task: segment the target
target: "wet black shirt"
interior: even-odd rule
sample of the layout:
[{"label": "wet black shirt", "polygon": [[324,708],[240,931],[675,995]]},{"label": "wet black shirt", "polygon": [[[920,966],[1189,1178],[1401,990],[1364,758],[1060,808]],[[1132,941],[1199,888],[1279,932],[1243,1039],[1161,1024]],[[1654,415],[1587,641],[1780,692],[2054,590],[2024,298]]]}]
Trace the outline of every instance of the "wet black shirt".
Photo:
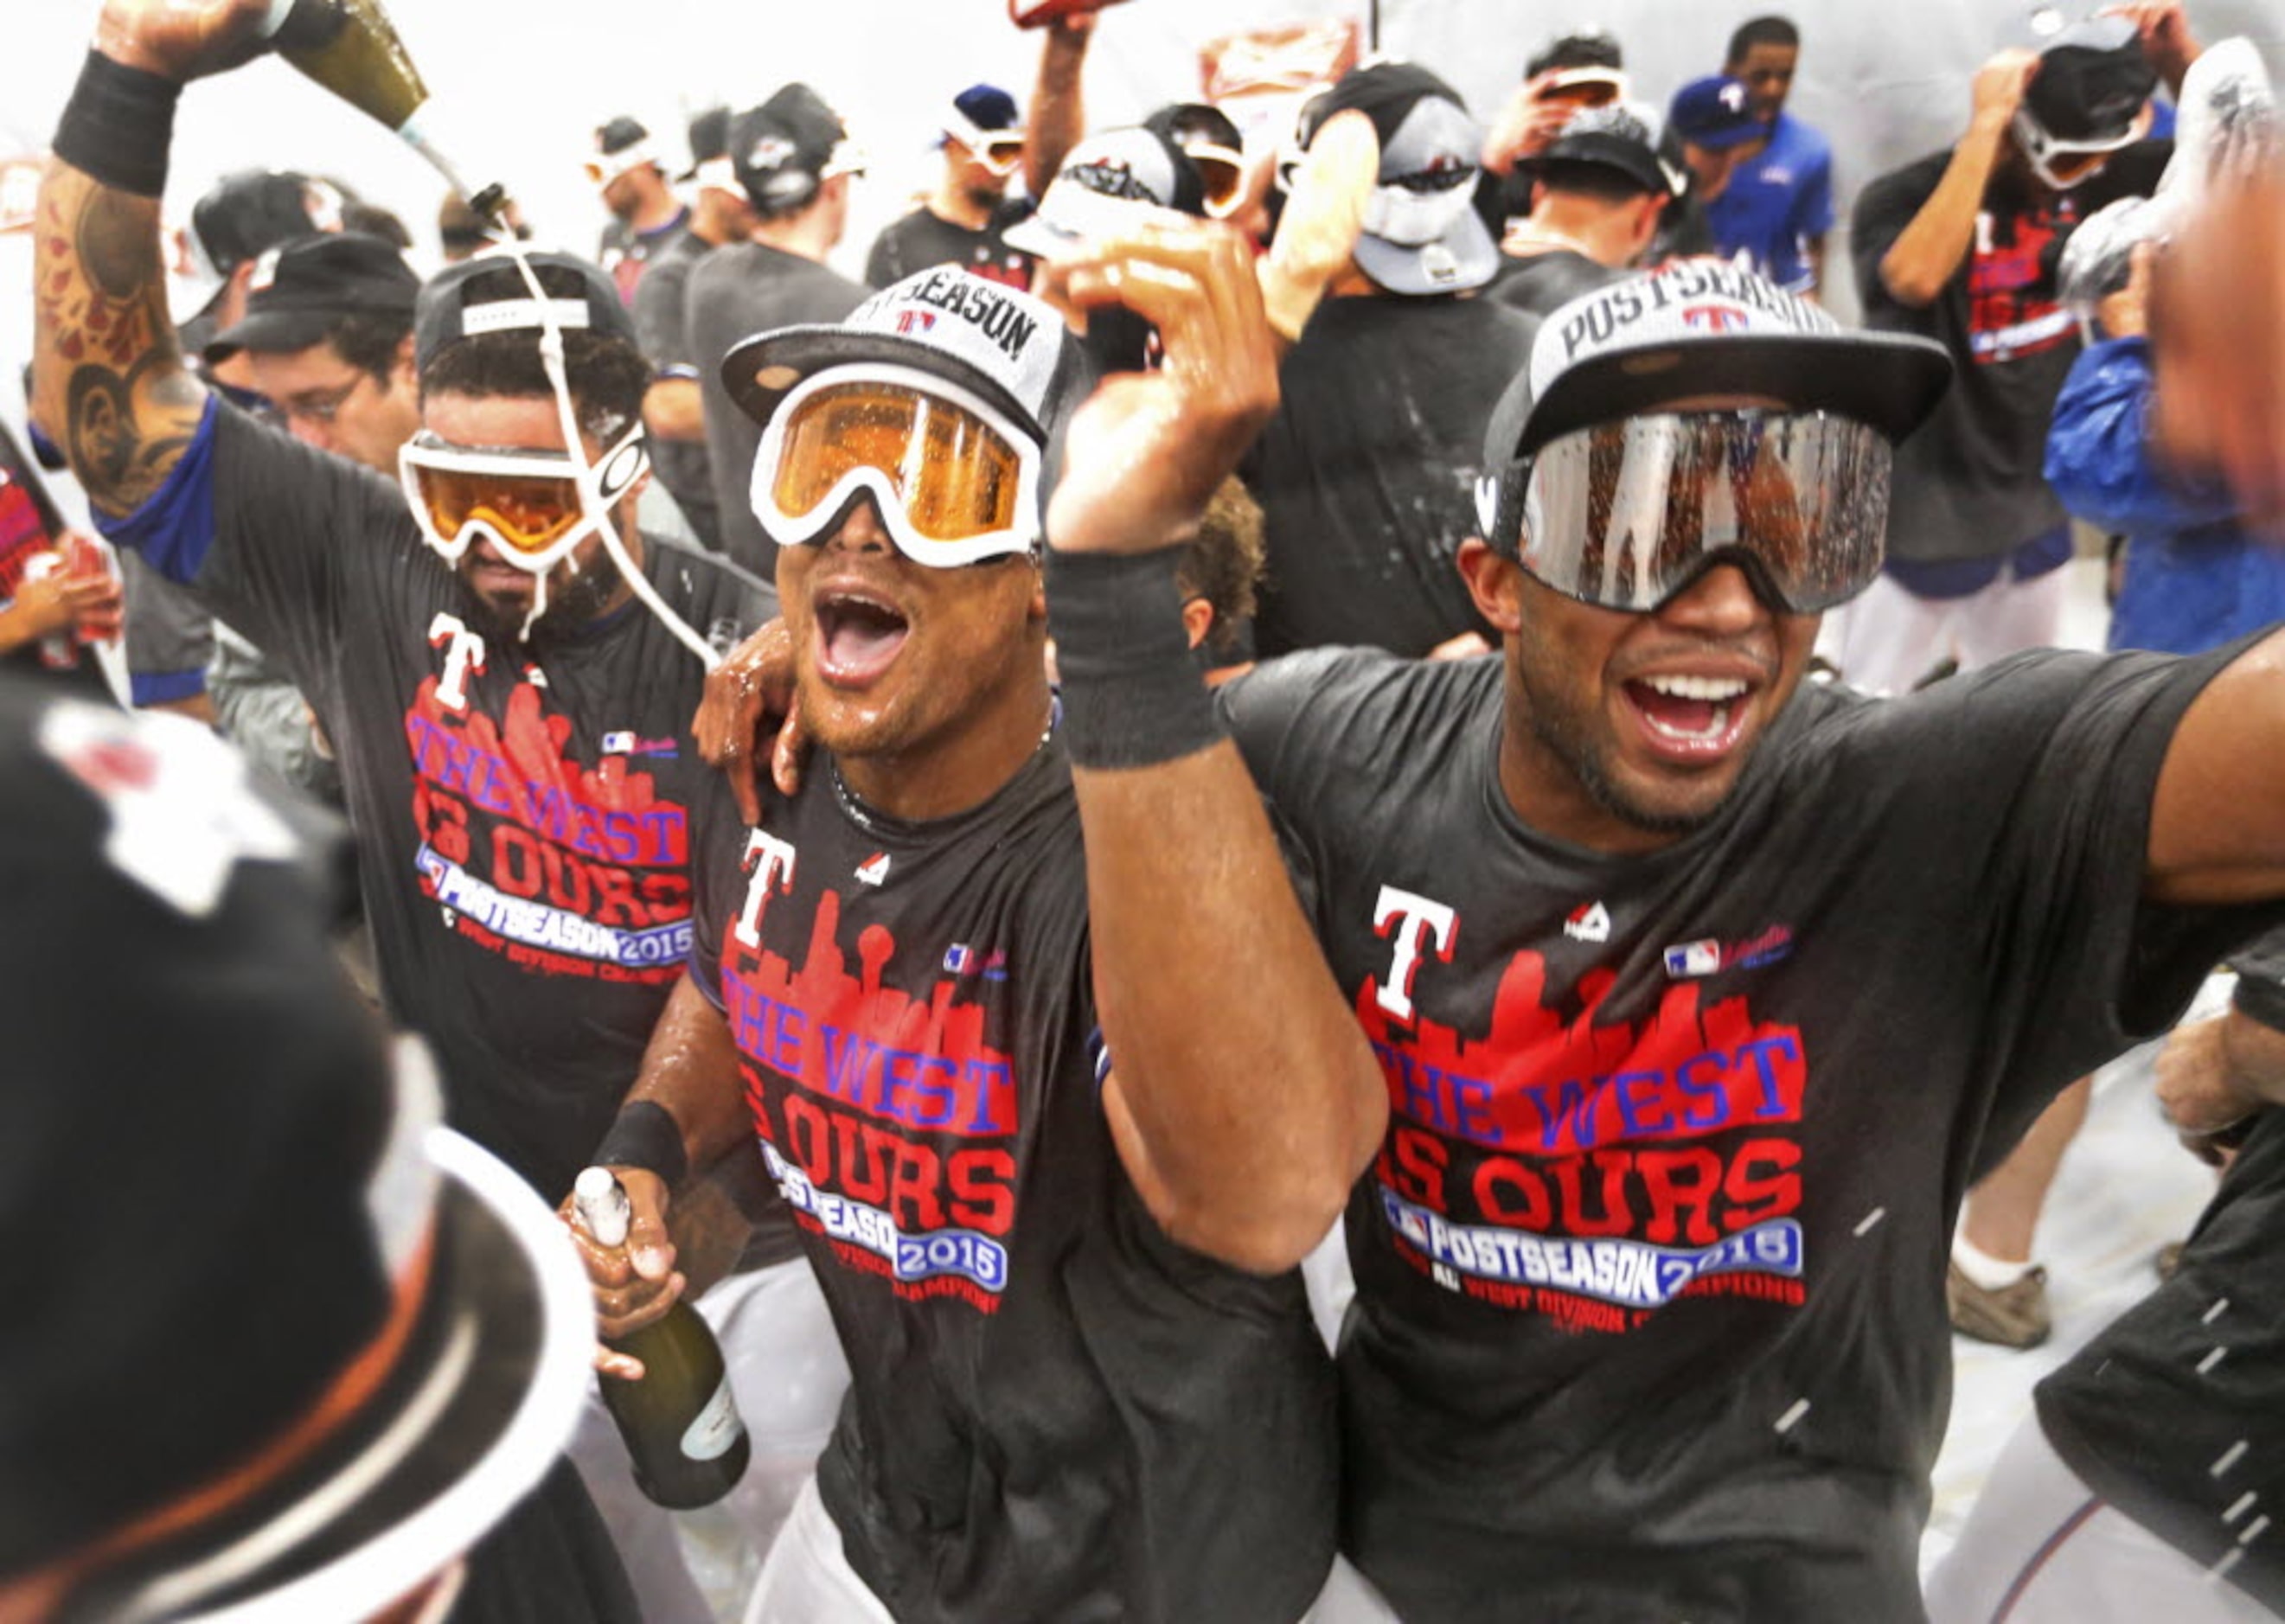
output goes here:
[{"label": "wet black shirt", "polygon": [[793,1210],[848,1356],[854,1379],[818,1483],[852,1566],[900,1620],[989,1624],[1022,1620],[1288,1624],[1309,1605],[1331,1563],[1338,1471],[1331,1373],[1294,1273],[1265,1281],[1205,1259],[1168,1240],[1130,1185],[1101,1106],[1083,852],[1067,757],[1051,745],[979,808],[925,825],[890,820],[845,798],[822,760],[792,803],[773,802],[758,831],[742,825],[726,791],[699,814],[699,940],[691,973],[728,1016],[762,1152]]},{"label": "wet black shirt", "polygon": [[943,218],[923,205],[883,228],[873,245],[867,262],[866,280],[883,289],[915,272],[940,265],[954,265],[985,279],[1022,289],[1030,288],[1036,262],[1033,256],[1006,245],[1004,232],[1032,216],[1036,207],[1028,199],[1014,199],[998,204],[984,229],[977,231]]},{"label": "wet black shirt", "polygon": [[[2229,1581],[2285,1614],[2285,1549],[2261,1521],[2285,1502],[2285,1111],[2264,1111],[2192,1233],[2175,1275],[2103,1330],[2034,1391],[2041,1426],[2060,1455],[2104,1498],[2208,1568],[2222,1564]],[[2285,936],[2271,935],[2255,953],[2237,955],[2239,1008],[2274,1029],[2285,1032]]]},{"label": "wet black shirt", "polygon": [[[703,666],[639,602],[566,635],[517,644],[420,539],[398,485],[216,407],[165,488],[130,521],[106,528],[181,580],[287,668],[338,750],[385,1000],[393,1019],[427,1036],[442,1062],[451,1121],[510,1164],[551,1202],[567,1190],[633,1081],[652,1026],[687,956],[691,934],[688,804],[714,778],[687,734],[703,687]],[[775,612],[774,593],[718,559],[647,539],[646,577],[684,620],[721,648]]]},{"label": "wet black shirt", "polygon": [[1501,662],[1425,665],[1331,651],[1268,666],[1221,690],[1248,765],[1306,851],[1321,941],[1386,1071],[1393,1118],[1347,1214],[1357,1297],[1342,1343],[1346,1549],[1412,1624],[1541,1620],[1920,1620],[1915,1554],[1947,1403],[1951,1347],[1941,1283],[1953,1216],[1980,1143],[2012,1140],[2062,1085],[2168,1020],[2213,961],[2223,918],[2143,909],[2139,901],[2151,790],[2174,722],[2222,659],[2030,655],[1899,701],[1803,689],[1710,825],[1656,854],[1617,859],[1552,841],[1521,823],[1498,782]]},{"label": "wet black shirt", "polygon": [[1326,300],[1280,368],[1281,407],[1247,458],[1243,477],[1264,511],[1268,569],[1255,624],[1256,647],[1264,655],[1327,644],[1369,644],[1416,656],[1461,633],[1487,632],[1454,563],[1460,542],[1476,530],[1475,498],[1485,424],[1502,390],[1524,364],[1534,327],[1519,314],[1491,298],[1358,296]]}]

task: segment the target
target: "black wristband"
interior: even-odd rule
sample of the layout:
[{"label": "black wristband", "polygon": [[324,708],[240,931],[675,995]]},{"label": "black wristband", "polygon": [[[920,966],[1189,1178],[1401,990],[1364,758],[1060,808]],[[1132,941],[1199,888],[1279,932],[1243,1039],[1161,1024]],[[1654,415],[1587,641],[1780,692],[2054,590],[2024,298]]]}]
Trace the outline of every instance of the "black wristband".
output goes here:
[{"label": "black wristband", "polygon": [[663,1107],[652,1101],[639,1101],[624,1105],[591,1160],[594,1165],[639,1168],[656,1174],[671,1192],[679,1188],[689,1169],[682,1134],[671,1115]]},{"label": "black wristband", "polygon": [[1179,546],[1142,554],[1048,553],[1045,576],[1050,632],[1056,642],[1067,752],[1075,765],[1088,769],[1133,768],[1168,762],[1208,748],[1226,735],[1184,630],[1176,571],[1185,549]]},{"label": "black wristband", "polygon": [[184,86],[164,76],[122,65],[91,49],[51,142],[54,155],[109,188],[155,199],[164,192],[176,108]]}]

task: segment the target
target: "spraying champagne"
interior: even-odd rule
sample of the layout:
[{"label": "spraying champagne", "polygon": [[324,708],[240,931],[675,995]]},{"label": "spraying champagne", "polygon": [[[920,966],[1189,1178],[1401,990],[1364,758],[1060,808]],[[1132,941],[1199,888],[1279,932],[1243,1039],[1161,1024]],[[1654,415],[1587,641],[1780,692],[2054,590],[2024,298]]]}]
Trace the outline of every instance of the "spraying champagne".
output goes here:
[{"label": "spraying champagne", "polygon": [[[743,1476],[750,1454],[750,1441],[737,1411],[718,1344],[708,1325],[687,1301],[678,1301],[662,1319],[610,1344],[643,1362],[647,1373],[640,1382],[607,1379],[601,1384],[603,1399],[631,1453],[637,1485],[656,1502],[675,1510],[707,1505],[721,1498]],[[588,1167],[574,1182],[574,1204],[583,1225],[601,1245],[624,1246],[630,1226],[630,1204],[624,1190],[607,1167]]]},{"label": "spraying champagne", "polygon": [[474,186],[452,155],[424,126],[420,116],[433,100],[389,19],[376,0],[273,0],[261,32],[280,55],[297,70],[391,129],[436,168],[479,216],[497,216],[507,203],[506,191],[498,181]]}]

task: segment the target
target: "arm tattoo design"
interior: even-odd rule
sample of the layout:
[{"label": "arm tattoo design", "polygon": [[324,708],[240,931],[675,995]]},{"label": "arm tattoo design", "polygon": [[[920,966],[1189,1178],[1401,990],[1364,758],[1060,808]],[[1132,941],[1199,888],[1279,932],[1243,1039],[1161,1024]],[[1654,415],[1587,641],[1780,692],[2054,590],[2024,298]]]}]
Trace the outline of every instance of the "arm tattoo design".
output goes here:
[{"label": "arm tattoo design", "polygon": [[65,449],[92,503],[109,514],[131,513],[157,490],[187,446],[203,409],[207,391],[185,366],[168,308],[156,200],[107,189],[59,161],[51,161],[43,183],[35,250],[37,417]]}]

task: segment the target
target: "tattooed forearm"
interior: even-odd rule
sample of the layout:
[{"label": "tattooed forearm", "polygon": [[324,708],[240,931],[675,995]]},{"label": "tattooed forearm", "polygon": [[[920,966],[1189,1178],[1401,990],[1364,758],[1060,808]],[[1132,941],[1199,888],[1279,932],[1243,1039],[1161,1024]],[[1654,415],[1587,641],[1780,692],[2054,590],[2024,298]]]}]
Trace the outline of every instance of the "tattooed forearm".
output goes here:
[{"label": "tattooed forearm", "polygon": [[42,182],[35,254],[35,389],[38,418],[57,434],[92,503],[106,514],[123,514],[141,505],[164,481],[196,428],[207,392],[185,367],[167,307],[157,200],[106,188],[61,161],[51,161]]}]

